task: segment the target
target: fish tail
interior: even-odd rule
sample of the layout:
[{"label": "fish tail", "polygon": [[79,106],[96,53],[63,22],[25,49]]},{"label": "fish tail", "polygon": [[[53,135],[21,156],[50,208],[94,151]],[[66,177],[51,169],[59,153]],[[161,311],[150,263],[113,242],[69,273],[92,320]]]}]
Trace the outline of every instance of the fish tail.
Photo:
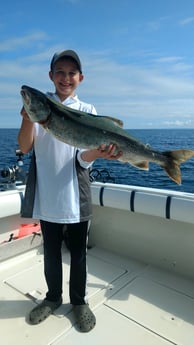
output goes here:
[{"label": "fish tail", "polygon": [[167,157],[167,159],[164,164],[161,165],[169,176],[175,183],[180,184],[181,184],[181,175],[180,164],[191,158],[193,155],[194,157],[194,151],[190,150],[180,149],[182,150],[168,151],[162,153]]}]

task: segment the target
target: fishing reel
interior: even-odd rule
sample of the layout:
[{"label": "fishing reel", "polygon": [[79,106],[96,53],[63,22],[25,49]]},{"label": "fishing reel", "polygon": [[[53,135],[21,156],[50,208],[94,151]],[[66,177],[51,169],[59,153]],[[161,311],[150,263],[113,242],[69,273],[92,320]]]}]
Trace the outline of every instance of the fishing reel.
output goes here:
[{"label": "fishing reel", "polygon": [[19,168],[18,166],[12,166],[10,167],[6,167],[2,170],[1,171],[1,176],[2,178],[6,178],[11,181],[12,181],[12,182],[16,180],[17,176],[17,175]]},{"label": "fishing reel", "polygon": [[23,167],[23,154],[20,149],[16,149],[15,154],[16,152],[17,161],[17,165],[14,165],[6,167],[0,171],[0,176],[7,181],[4,182],[9,183],[14,183],[18,180],[24,182],[24,175],[22,167]]}]

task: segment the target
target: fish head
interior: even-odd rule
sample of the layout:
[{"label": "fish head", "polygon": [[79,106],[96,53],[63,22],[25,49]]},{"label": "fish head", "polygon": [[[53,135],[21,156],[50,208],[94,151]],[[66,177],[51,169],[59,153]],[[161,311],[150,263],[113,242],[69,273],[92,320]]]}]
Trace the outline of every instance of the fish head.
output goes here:
[{"label": "fish head", "polygon": [[23,85],[20,92],[21,94],[24,108],[29,117],[32,122],[37,122],[42,123],[46,122],[50,115],[50,109],[46,95],[38,90],[25,85]]}]

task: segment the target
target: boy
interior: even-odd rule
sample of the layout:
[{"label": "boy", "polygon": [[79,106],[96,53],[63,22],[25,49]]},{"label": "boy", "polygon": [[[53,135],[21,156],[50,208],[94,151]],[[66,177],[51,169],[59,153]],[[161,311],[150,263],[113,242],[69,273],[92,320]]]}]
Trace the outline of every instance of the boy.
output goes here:
[{"label": "boy", "polygon": [[[122,153],[115,154],[115,145],[111,144],[107,148],[104,144],[94,150],[81,150],[61,142],[45,131],[38,123],[34,124],[30,121],[23,107],[21,113],[23,118],[18,137],[20,148],[23,153],[28,153],[33,147],[36,161],[36,178],[32,217],[40,220],[44,249],[44,267],[45,277],[48,289],[45,299],[30,312],[29,318],[30,324],[38,324],[47,318],[57,308],[62,304],[62,265],[61,248],[63,240],[63,229],[65,224],[68,232],[69,248],[71,257],[69,290],[70,300],[78,327],[83,332],[88,332],[95,326],[96,320],[94,315],[90,309],[86,299],[86,277],[87,273],[86,254],[89,223],[91,216],[91,198],[88,174],[88,169],[96,158],[118,159]],[[73,50],[66,50],[53,55],[51,62],[49,76],[55,87],[55,93],[48,93],[54,99],[74,109],[96,114],[94,106],[80,101],[74,92],[84,78],[81,63],[78,55]]]}]

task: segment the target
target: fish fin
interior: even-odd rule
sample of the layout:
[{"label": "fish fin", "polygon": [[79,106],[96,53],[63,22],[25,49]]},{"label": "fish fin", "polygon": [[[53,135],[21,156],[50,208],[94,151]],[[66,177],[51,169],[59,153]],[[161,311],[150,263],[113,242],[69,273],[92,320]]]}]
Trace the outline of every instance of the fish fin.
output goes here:
[{"label": "fish fin", "polygon": [[165,164],[163,165],[161,165],[173,181],[178,184],[181,184],[181,175],[180,164],[184,162],[194,156],[194,151],[181,149],[182,150],[168,151],[162,153],[167,156],[169,158]]},{"label": "fish fin", "polygon": [[144,170],[149,170],[149,162],[147,161],[142,161],[140,162],[131,164],[133,163],[130,162],[131,166],[132,165],[139,169]]},{"label": "fish fin", "polygon": [[123,121],[119,119],[113,117],[107,116],[100,116],[103,117],[105,119],[110,120],[112,123],[121,128],[123,128]]}]

